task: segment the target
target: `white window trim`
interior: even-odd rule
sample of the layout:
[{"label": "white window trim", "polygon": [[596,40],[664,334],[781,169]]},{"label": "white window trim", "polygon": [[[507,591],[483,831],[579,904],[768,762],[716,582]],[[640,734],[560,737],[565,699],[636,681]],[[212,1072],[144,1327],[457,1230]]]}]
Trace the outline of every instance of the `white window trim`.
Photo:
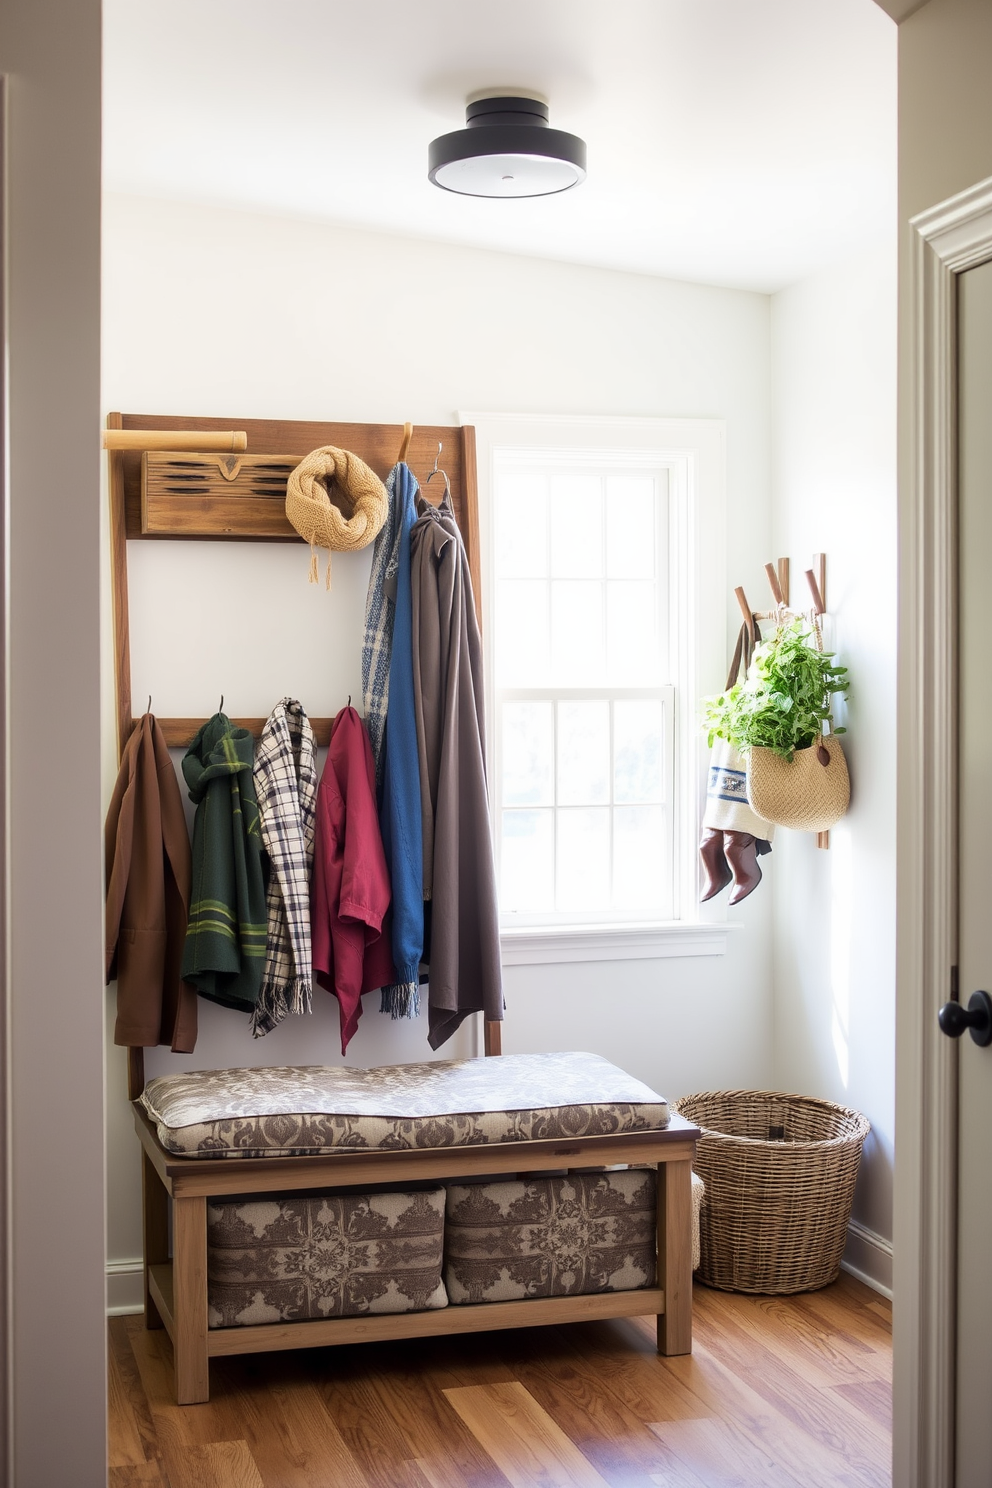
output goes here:
[{"label": "white window trim", "polygon": [[725,583],[726,433],[723,420],[589,417],[574,415],[518,415],[463,411],[458,420],[475,427],[477,448],[483,627],[486,650],[487,756],[494,759],[495,694],[491,657],[494,585],[493,496],[493,453],[496,448],[579,449],[588,452],[636,451],[641,459],[670,468],[671,539],[674,554],[685,554],[685,563],[674,562],[673,614],[688,616],[690,623],[677,625],[673,681],[676,687],[675,874],[675,920],[642,924],[524,927],[501,930],[502,961],[507,965],[538,964],[723,954],[729,929],[724,904],[696,904],[698,832],[704,798],[708,755],[699,725],[700,699],[720,688],[726,663]]}]

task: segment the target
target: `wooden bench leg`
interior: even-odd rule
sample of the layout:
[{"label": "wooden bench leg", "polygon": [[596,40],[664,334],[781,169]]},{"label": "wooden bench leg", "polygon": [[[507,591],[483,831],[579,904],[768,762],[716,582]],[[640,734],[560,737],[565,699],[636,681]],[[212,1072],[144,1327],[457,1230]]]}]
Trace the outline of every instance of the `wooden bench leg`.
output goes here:
[{"label": "wooden bench leg", "polygon": [[183,1405],[204,1402],[209,1399],[209,1363],[207,1351],[207,1327],[208,1323],[206,1201],[204,1197],[173,1198],[173,1277],[174,1299],[173,1336],[177,1404]]},{"label": "wooden bench leg", "polygon": [[168,1195],[148,1155],[142,1151],[143,1253],[145,1326],[149,1329],[163,1328],[163,1321],[151,1296],[149,1285],[149,1268],[154,1265],[166,1264],[169,1258],[168,1215]]},{"label": "wooden bench leg", "polygon": [[691,1185],[691,1165],[688,1160],[659,1162],[657,1195],[658,1207],[658,1284],[665,1292],[665,1312],[658,1317],[658,1351],[666,1356],[691,1353],[692,1332]]}]

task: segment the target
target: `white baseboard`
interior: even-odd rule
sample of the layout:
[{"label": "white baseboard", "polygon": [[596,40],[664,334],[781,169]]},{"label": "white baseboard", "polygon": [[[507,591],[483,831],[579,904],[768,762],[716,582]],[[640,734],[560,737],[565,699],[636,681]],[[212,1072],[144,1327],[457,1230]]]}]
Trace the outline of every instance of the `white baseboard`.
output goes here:
[{"label": "white baseboard", "polygon": [[143,1270],[141,1257],[107,1262],[106,1277],[107,1316],[119,1316],[143,1312],[144,1301]]},{"label": "white baseboard", "polygon": [[893,1253],[892,1242],[852,1220],[848,1227],[848,1237],[841,1268],[890,1300],[892,1299],[892,1281]]}]

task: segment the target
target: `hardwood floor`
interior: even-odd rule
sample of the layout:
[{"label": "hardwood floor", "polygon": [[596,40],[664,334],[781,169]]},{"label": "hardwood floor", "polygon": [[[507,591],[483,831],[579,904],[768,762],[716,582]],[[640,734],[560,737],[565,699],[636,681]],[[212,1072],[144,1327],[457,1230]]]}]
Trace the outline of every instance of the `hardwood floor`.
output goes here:
[{"label": "hardwood floor", "polygon": [[891,1309],[882,1298],[845,1275],[833,1287],[797,1298],[745,1297],[695,1287],[694,1351],[691,1357],[663,1359],[654,1352],[654,1321],[637,1319],[216,1360],[212,1365],[210,1403],[179,1408],[173,1403],[171,1346],[165,1332],[146,1333],[138,1316],[110,1322],[110,1488],[593,1488],[890,1488]]}]

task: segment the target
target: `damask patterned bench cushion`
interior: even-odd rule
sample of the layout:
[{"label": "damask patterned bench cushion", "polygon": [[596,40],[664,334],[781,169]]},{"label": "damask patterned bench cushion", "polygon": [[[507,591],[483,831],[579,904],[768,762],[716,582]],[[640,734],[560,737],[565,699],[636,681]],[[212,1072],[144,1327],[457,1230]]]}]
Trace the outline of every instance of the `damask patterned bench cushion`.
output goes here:
[{"label": "damask patterned bench cushion", "polygon": [[448,1298],[441,1278],[445,1195],[442,1187],[421,1190],[281,1197],[207,1202],[209,1326],[213,1328],[369,1314],[399,1313],[445,1307]]},{"label": "damask patterned bench cushion", "polygon": [[549,1053],[387,1066],[368,1069],[323,1066],[237,1069],[193,1072],[151,1079],[141,1099],[164,1148],[175,1155],[197,1157],[254,1157],[314,1154],[336,1149],[415,1149],[600,1135],[662,1129],[670,1122],[667,1101],[598,1055],[583,1053]]},{"label": "damask patterned bench cushion", "polygon": [[447,1202],[445,1281],[452,1304],[502,1301],[633,1289],[653,1285],[656,1275],[656,1175],[652,1169],[633,1168],[532,1179],[448,1186]]}]

